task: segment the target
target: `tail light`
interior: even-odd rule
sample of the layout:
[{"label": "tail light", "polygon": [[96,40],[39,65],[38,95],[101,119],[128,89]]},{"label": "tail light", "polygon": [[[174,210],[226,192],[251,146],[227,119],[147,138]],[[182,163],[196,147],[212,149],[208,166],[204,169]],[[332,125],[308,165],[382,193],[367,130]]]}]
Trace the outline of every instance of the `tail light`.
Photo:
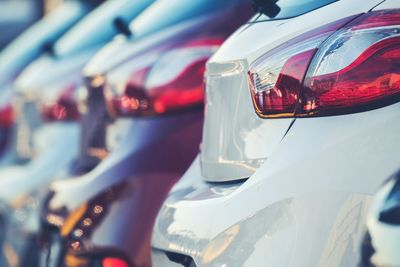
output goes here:
[{"label": "tail light", "polygon": [[41,103],[40,108],[43,120],[50,122],[57,121],[75,121],[79,119],[80,113],[78,107],[76,84],[72,84],[64,88],[59,94],[58,92],[53,95],[46,95]]},{"label": "tail light", "polygon": [[14,114],[13,109],[11,104],[3,107],[0,107],[0,127],[10,127],[14,122]]},{"label": "tail light", "polygon": [[135,71],[130,76],[127,81],[120,84],[107,84],[105,88],[105,96],[109,110],[113,114],[119,116],[129,116],[154,115],[163,114],[189,108],[198,105],[202,105],[204,97],[203,78],[206,62],[224,40],[220,39],[207,39],[190,43],[186,46],[171,50],[162,55],[152,66],[148,66]]},{"label": "tail light", "polygon": [[0,107],[0,154],[3,152],[7,145],[9,141],[10,134],[11,128],[14,122],[14,114],[13,109],[11,105],[7,105]]},{"label": "tail light", "polygon": [[65,257],[63,266],[68,267],[85,267],[89,266],[110,267],[130,267],[131,265],[126,261],[120,258],[114,257],[104,257],[98,254],[90,255],[85,255],[87,256],[81,255],[67,254]]},{"label": "tail light", "polygon": [[120,258],[112,257],[104,257],[100,255],[85,255],[87,256],[81,255],[67,254],[65,257],[63,266],[68,267],[83,267],[88,266],[111,267],[130,267],[131,265],[126,261]]},{"label": "tail light", "polygon": [[102,267],[129,267],[129,264],[125,261],[121,259],[117,258],[104,258],[102,261]]},{"label": "tail light", "polygon": [[256,61],[250,68],[249,75],[250,86],[254,104],[258,114],[263,117],[279,117],[336,115],[367,110],[391,103],[400,97],[400,10],[386,10],[371,12],[355,18],[348,18],[305,34],[269,52]]}]

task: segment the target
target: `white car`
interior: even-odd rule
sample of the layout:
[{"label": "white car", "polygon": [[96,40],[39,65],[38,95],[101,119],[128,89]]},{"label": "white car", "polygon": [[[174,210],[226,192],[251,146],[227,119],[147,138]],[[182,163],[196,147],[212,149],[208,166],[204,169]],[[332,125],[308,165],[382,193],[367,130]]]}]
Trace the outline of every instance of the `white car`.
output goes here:
[{"label": "white car", "polygon": [[[82,69],[92,56],[117,35],[123,27],[122,23],[129,23],[154,2],[154,0],[111,0],[105,2],[93,11],[59,39],[54,45],[51,52],[40,57],[23,70],[16,80],[15,85],[16,96],[14,100],[14,108],[17,114],[16,147],[19,156],[27,160],[21,164],[8,165],[0,170],[0,233],[5,233],[4,246],[9,249],[0,251],[0,266],[4,266],[1,261],[2,257],[7,260],[7,266],[14,266],[13,260],[19,262],[18,266],[25,266],[34,267],[38,265],[36,246],[36,235],[39,229],[39,209],[49,184],[56,179],[67,177],[77,169],[75,162],[79,155],[81,134],[79,121],[80,115],[79,105],[84,103],[79,95],[82,82]],[[7,226],[1,225],[2,220],[7,222]],[[119,26],[114,25],[118,19]]]},{"label": "white car", "polygon": [[78,155],[80,135],[79,126],[79,89],[83,82],[81,72],[83,68],[92,56],[119,33],[118,29],[113,25],[117,18],[128,23],[154,2],[154,0],[142,0],[133,2],[129,0],[112,0],[106,2],[97,8],[64,35],[54,44],[52,53],[43,55],[25,68],[16,80],[15,85],[16,96],[14,100],[17,120],[17,133],[16,149],[20,157],[28,160],[27,164],[22,164],[0,169],[0,200],[9,203],[22,195],[28,194],[50,182],[58,172],[66,171]]},{"label": "white car", "polygon": [[364,233],[364,222],[371,197],[385,178],[399,169],[400,143],[398,139],[400,108],[400,4],[399,0],[338,0],[326,0],[270,1],[255,1],[255,6],[270,16],[259,14],[235,33],[208,62],[205,79],[207,94],[202,146],[200,154],[178,184],[174,187],[159,213],[153,232],[153,266],[294,266],[299,267],[322,266],[356,266],[360,261],[359,246]]}]

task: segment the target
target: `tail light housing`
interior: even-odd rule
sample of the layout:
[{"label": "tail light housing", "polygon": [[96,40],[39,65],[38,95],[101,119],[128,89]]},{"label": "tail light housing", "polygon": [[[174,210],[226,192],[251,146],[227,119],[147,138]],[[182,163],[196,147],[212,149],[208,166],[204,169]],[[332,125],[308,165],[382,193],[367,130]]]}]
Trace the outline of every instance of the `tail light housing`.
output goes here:
[{"label": "tail light housing", "polygon": [[111,114],[118,116],[160,115],[202,105],[204,98],[204,88],[203,77],[205,69],[205,63],[222,43],[223,39],[216,38],[198,40],[181,47],[172,49],[164,53],[154,62],[131,73],[128,78],[123,82],[118,84],[114,84],[110,81],[106,84],[104,93],[108,108]]},{"label": "tail light housing", "polygon": [[249,81],[254,105],[257,112],[261,117],[302,117],[345,114],[367,110],[392,103],[400,98],[400,9],[392,10],[374,11],[357,17],[347,18],[302,35],[267,53],[250,66],[249,75]]},{"label": "tail light housing", "polygon": [[53,94],[45,95],[42,100],[40,104],[40,110],[43,120],[48,122],[63,121],[76,121],[80,118],[80,114],[78,106],[78,99],[77,86],[74,84],[69,84],[64,88],[60,91],[54,92]]}]

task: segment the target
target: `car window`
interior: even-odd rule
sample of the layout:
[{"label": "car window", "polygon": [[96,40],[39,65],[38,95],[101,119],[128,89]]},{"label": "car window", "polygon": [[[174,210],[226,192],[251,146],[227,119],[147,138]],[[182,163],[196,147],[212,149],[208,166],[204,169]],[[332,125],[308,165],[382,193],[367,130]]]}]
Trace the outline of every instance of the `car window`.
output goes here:
[{"label": "car window", "polygon": [[259,16],[255,16],[257,17],[256,21],[268,20],[275,19],[283,19],[287,18],[294,17],[301,15],[316,9],[337,1],[339,0],[278,0],[277,4],[281,9],[277,16],[273,18],[271,18],[265,15]]},{"label": "car window", "polygon": [[54,49],[56,56],[65,56],[97,45],[101,45],[109,41],[118,33],[113,23],[117,16],[127,23],[128,23],[133,19],[151,4],[155,1],[153,0],[108,0],[103,4],[92,12],[59,40],[55,45]]},{"label": "car window", "polygon": [[62,5],[38,22],[36,23],[23,33],[6,47],[0,54],[0,71],[2,75],[0,78],[0,83],[5,79],[19,71],[39,54],[43,52],[43,45],[46,43],[51,44],[72,25],[76,23],[86,13],[89,8],[88,6],[76,1],[65,1]]},{"label": "car window", "polygon": [[130,28],[135,38],[138,38],[155,32],[161,29],[197,16],[201,14],[207,14],[205,13],[216,11],[223,8],[227,8],[227,4],[233,5],[244,0],[166,0],[159,0],[155,3],[135,20],[131,23]]}]

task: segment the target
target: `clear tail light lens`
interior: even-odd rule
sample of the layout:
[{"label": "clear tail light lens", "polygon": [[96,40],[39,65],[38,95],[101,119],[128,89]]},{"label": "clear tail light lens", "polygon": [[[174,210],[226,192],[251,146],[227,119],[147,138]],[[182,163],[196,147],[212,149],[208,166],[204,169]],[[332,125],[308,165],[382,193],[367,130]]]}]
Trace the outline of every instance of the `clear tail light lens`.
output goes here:
[{"label": "clear tail light lens", "polygon": [[131,74],[128,80],[122,84],[106,84],[105,89],[105,98],[109,109],[112,114],[118,116],[129,116],[156,115],[168,113],[202,105],[204,98],[204,88],[203,77],[205,69],[205,63],[216,50],[223,41],[222,39],[206,39],[193,42],[183,47],[173,49],[165,53],[154,63],[138,70]]},{"label": "clear tail light lens", "polygon": [[312,114],[328,114],[346,113],[373,108],[378,105],[384,105],[383,100],[391,101],[392,96],[400,93],[400,10],[389,10],[369,13],[355,20],[327,40],[320,48],[311,65],[304,83],[303,99],[299,113],[303,115]]},{"label": "clear tail light lens", "polygon": [[[275,49],[259,59],[250,67],[249,78],[254,104],[259,115],[263,117],[280,117],[336,115],[362,111],[391,103],[395,100],[400,91],[400,10],[386,10],[367,13],[354,19],[345,25],[351,18],[326,26],[301,36],[304,41]],[[272,66],[270,62],[280,62],[284,62],[277,66]],[[317,41],[312,41],[317,36],[322,37]]]},{"label": "clear tail light lens", "polygon": [[80,114],[78,106],[77,94],[76,85],[72,84],[62,90],[61,93],[57,92],[51,95],[44,96],[40,104],[40,109],[42,117],[44,121],[52,122],[57,121],[76,121],[80,118]]}]

